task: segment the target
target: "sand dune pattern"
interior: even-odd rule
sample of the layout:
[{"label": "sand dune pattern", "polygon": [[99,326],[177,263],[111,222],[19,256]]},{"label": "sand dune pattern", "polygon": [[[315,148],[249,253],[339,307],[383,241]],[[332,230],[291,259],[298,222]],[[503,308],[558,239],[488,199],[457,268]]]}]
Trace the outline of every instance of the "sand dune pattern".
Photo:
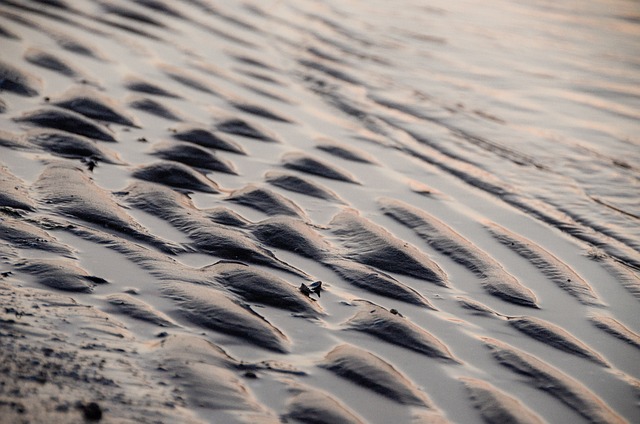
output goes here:
[{"label": "sand dune pattern", "polygon": [[[455,40],[405,28],[396,21],[409,12],[432,24],[452,18],[447,10],[407,0],[406,10],[385,20],[384,5],[317,1],[118,0],[75,2],[68,0],[6,0],[0,6],[0,422],[369,423],[445,423],[632,422],[640,416],[639,287],[640,239],[632,200],[618,189],[607,199],[600,185],[637,184],[640,168],[577,142],[572,146],[586,156],[562,172],[545,152],[507,143],[506,138],[528,126],[477,108],[472,110],[445,93],[422,93],[418,77],[401,58],[428,56],[454,67]],[[623,119],[637,119],[632,109],[596,99],[593,94],[565,96]],[[476,89],[483,80],[455,70],[445,77],[433,64],[433,81]],[[576,176],[574,169],[606,163],[600,180]],[[638,35],[638,18],[630,15],[628,34]]]}]

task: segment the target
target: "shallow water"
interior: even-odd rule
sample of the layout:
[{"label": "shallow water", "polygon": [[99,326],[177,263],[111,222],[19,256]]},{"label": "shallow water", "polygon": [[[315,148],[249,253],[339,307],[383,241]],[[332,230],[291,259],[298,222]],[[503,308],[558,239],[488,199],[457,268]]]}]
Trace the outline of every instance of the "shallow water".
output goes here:
[{"label": "shallow water", "polygon": [[[315,416],[330,422],[333,413],[371,423],[426,421],[434,416],[454,422],[504,421],[499,407],[469,397],[464,381],[485,381],[503,403],[504,413],[555,422],[633,422],[639,412],[640,189],[640,7],[634,1],[555,2],[473,1],[317,1],[219,2],[208,0],[165,1],[2,2],[0,15],[0,130],[0,166],[19,179],[35,206],[32,210],[11,209],[5,195],[2,212],[45,230],[75,253],[63,260],[107,281],[86,294],[66,293],[122,322],[135,339],[128,359],[149,375],[148,380],[120,383],[149,387],[151,379],[175,389],[172,400],[195,421],[276,422],[288,413],[318,406],[311,401],[325,396],[294,396],[302,390],[318,390],[340,402],[323,401]],[[107,122],[96,114],[88,121],[113,134],[116,142],[94,140],[97,146],[116,152],[123,164],[91,161],[74,152],[29,143],[26,134],[38,126],[46,132],[65,123],[62,113],[54,124],[19,120],[79,84],[108,99],[114,111],[134,118],[132,127]],[[430,408],[403,405],[394,388],[380,395],[347,372],[336,373],[321,367],[330,351],[346,343],[358,347],[390,365],[429,400]],[[439,340],[460,363],[443,362],[394,343],[394,334],[350,330],[347,323],[361,308],[360,298],[395,312]],[[170,156],[181,121],[207,131],[241,149],[207,149],[238,174],[191,167],[193,149]],[[531,337],[508,324],[510,317],[536,317],[568,332],[610,364],[608,368]],[[18,264],[52,256],[33,240],[31,249],[0,236],[3,278],[10,286],[53,291]],[[317,314],[302,313],[272,298],[263,300],[207,266],[221,260],[238,260],[251,271],[267,271],[261,293],[312,304]],[[170,336],[185,334],[213,342],[235,359],[220,363],[196,349],[196,359],[185,359],[173,350],[148,344],[163,330]],[[168,328],[140,320],[109,303],[108,295],[128,292],[178,324]],[[82,169],[85,196],[79,196],[76,177],[35,184],[42,172],[61,163]],[[201,401],[219,388],[214,378],[234,375],[227,388],[230,399],[242,392],[248,401],[232,406]],[[294,228],[273,220],[295,243],[278,240],[278,228],[257,238],[260,222],[274,215],[300,221]],[[395,219],[382,207],[391,199],[425,213],[426,219]],[[139,172],[160,159],[153,155],[159,147],[184,175]],[[134,192],[136,176],[169,186],[178,196]],[[276,360],[301,372],[292,374],[257,365],[254,380],[237,363]],[[398,287],[417,292],[437,310],[402,300]],[[218,319],[231,316],[256,326],[242,335]],[[106,388],[97,398],[107,419],[118,406]],[[496,224],[527,245],[527,251],[491,234]],[[629,333],[594,325],[593,316],[614,317]],[[566,289],[572,277],[591,289],[588,302]],[[212,210],[221,206],[249,221],[220,222]],[[319,280],[324,290],[307,300],[296,288]],[[45,51],[66,65],[65,69],[34,60],[34,51]],[[298,176],[293,185],[274,184],[269,170]],[[461,304],[462,297],[491,309],[483,317]],[[11,412],[13,395],[0,389],[0,411]],[[102,215],[89,212],[88,197],[109,209]],[[158,403],[157,414],[167,420],[175,417],[166,404]],[[384,275],[384,291],[366,280],[371,274]],[[55,412],[26,408],[36,422]],[[0,189],[12,195],[15,184],[0,175]],[[264,328],[283,335],[273,350]],[[134,402],[122,414],[128,419],[138,415]],[[204,147],[204,140],[180,138],[180,142]],[[140,98],[152,100],[176,115],[169,115]],[[337,266],[351,263],[349,279]],[[79,412],[71,408],[63,418],[72,421]],[[333,220],[341,211],[357,218]],[[104,340],[105,353],[118,344]],[[77,122],[61,128],[77,133]],[[247,196],[250,185],[263,190]]]}]

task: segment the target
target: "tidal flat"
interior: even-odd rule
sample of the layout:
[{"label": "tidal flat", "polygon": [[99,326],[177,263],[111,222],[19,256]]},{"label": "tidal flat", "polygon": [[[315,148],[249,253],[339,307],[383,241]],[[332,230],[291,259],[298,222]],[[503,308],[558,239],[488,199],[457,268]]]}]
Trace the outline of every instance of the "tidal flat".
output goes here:
[{"label": "tidal flat", "polygon": [[0,423],[457,423],[634,423],[640,415],[640,6],[635,1],[549,2],[409,0],[237,0],[5,0],[0,2]]}]

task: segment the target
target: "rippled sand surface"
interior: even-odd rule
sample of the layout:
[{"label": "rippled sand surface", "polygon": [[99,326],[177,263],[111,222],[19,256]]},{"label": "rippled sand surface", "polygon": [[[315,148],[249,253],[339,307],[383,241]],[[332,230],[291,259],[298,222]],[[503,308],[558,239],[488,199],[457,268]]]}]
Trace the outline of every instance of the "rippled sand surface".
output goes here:
[{"label": "rippled sand surface", "polygon": [[633,1],[556,2],[318,1],[109,0],[92,2],[4,0],[0,8],[0,422],[427,423],[636,422],[640,414],[640,123],[640,7]]}]

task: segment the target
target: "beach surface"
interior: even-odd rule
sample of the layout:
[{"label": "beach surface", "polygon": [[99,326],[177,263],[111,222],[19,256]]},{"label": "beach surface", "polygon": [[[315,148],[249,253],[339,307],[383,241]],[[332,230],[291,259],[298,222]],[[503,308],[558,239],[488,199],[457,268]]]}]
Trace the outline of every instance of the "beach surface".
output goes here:
[{"label": "beach surface", "polygon": [[503,1],[319,1],[7,0],[0,2],[0,422],[209,423],[612,423],[637,422],[640,413],[640,6],[635,1]]}]

